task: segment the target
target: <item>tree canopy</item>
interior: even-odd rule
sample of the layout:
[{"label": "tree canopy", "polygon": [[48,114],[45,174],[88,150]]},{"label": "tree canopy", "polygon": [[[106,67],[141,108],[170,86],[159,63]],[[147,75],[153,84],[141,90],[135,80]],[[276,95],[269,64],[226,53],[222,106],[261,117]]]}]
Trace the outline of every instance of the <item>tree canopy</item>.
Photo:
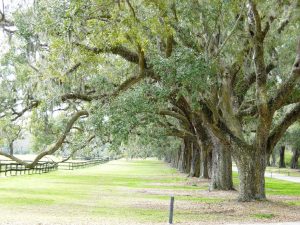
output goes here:
[{"label": "tree canopy", "polygon": [[[0,72],[0,127],[2,132],[11,137],[19,129],[33,133],[36,151],[40,153],[34,162],[25,165],[32,167],[45,155],[54,153],[64,146],[75,151],[93,143],[109,143],[112,151],[120,151],[119,146],[146,146],[145,155],[153,155],[165,158],[177,167],[193,176],[211,176],[215,187],[224,187],[216,181],[222,172],[231,170],[231,154],[238,167],[240,181],[240,200],[265,199],[264,175],[266,160],[288,128],[300,119],[300,43],[298,39],[300,22],[299,1],[211,0],[188,1],[176,0],[120,0],[116,1],[98,0],[79,1],[59,0],[41,0],[15,12],[9,21],[4,12],[0,13],[2,30],[10,37],[7,50],[2,54]],[[1,154],[23,163],[13,155],[2,151]],[[233,188],[230,180],[226,189]],[[211,165],[213,171],[208,170],[206,165]],[[218,160],[226,155],[222,163]],[[201,173],[195,168],[201,166]],[[7,123],[12,124],[7,131]]]}]

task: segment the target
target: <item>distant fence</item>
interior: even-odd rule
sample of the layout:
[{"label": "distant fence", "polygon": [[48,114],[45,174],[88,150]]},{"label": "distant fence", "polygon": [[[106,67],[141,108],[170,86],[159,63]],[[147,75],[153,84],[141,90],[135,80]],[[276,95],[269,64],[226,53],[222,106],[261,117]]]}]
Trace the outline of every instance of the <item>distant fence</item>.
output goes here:
[{"label": "distant fence", "polygon": [[[33,168],[26,168],[25,165],[20,164],[15,162],[11,160],[0,160],[0,176],[13,176],[29,174],[28,175],[34,174],[38,174],[47,173],[58,169],[67,170],[72,170],[102,164],[109,161],[109,157],[104,159],[97,159],[82,161],[69,161],[58,163],[57,162],[41,161]],[[24,161],[29,163],[32,161]]]},{"label": "distant fence", "polygon": [[23,165],[18,163],[7,160],[1,160],[0,163],[0,176],[10,176],[23,175],[27,174],[29,175],[34,174],[38,174],[47,173],[58,169],[58,165],[56,163],[48,162],[40,162],[33,168],[27,168]]},{"label": "distant fence", "polygon": [[93,166],[97,165],[102,164],[109,161],[109,158],[105,158],[107,159],[96,159],[84,161],[78,162],[67,162],[69,161],[63,162],[58,164],[58,168],[64,170],[71,170]]}]

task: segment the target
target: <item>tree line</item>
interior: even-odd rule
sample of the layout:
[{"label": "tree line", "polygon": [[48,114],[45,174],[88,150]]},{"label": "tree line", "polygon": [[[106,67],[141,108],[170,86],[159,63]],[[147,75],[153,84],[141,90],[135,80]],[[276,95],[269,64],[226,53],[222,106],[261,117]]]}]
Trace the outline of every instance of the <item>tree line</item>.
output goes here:
[{"label": "tree line", "polygon": [[[1,87],[0,101],[1,133],[10,132],[18,136],[20,128],[34,135],[35,149],[39,153],[36,159],[26,167],[33,167],[43,156],[57,152],[64,146],[71,149],[70,155],[83,148],[90,148],[109,142],[111,150],[117,154],[123,144],[139,143],[152,149],[150,153],[165,159],[180,170],[196,177],[211,178],[211,189],[232,190],[232,158],[238,167],[240,180],[239,197],[241,201],[261,200],[266,198],[264,172],[275,147],[291,125],[298,123],[300,116],[299,80],[300,76],[299,1],[282,1],[194,0],[190,1],[174,0],[140,0],[96,1],[42,0],[15,12],[12,18],[8,18],[1,12],[1,25],[7,36],[8,49],[1,59],[0,83]],[[3,150],[1,154],[21,163],[26,163]],[[12,26],[17,29],[7,29]]]}]

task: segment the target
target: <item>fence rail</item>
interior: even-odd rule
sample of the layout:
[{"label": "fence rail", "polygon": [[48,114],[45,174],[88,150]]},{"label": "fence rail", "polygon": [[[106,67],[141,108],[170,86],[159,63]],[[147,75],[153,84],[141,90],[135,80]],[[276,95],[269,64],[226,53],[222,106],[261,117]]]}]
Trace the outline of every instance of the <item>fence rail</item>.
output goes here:
[{"label": "fence rail", "polygon": [[40,162],[33,168],[27,168],[23,165],[22,164],[9,162],[6,159],[5,161],[1,160],[0,163],[0,176],[10,176],[23,175],[27,174],[29,175],[34,174],[38,174],[47,173],[51,171],[57,170],[58,166],[57,164],[48,162]]},{"label": "fence rail", "polygon": [[[84,161],[77,162],[75,161],[68,161],[59,163],[46,161],[41,161],[33,168],[27,168],[23,165],[10,160],[1,160],[0,163],[0,176],[13,176],[29,174],[28,175],[34,174],[38,174],[47,173],[58,169],[67,170],[71,170],[93,166],[105,163],[106,162],[110,160],[107,158],[105,159],[96,159]],[[30,163],[32,161],[25,161]]]},{"label": "fence rail", "polygon": [[98,159],[85,161],[77,162],[67,162],[69,161],[63,162],[58,164],[58,168],[64,170],[71,170],[93,166],[97,165],[102,164],[109,161],[109,159],[107,158],[105,159]]}]

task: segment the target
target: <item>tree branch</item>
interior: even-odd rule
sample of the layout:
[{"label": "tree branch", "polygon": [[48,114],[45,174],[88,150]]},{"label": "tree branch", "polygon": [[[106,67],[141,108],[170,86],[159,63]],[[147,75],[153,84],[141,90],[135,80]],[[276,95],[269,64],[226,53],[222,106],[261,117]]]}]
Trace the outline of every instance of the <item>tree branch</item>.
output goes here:
[{"label": "tree branch", "polygon": [[162,111],[159,111],[158,115],[159,113],[159,115],[170,116],[179,120],[182,122],[188,127],[190,124],[189,120],[184,116],[178,113],[174,112],[170,110],[161,110]]},{"label": "tree branch", "polygon": [[300,78],[300,39],[299,37],[298,43],[296,59],[292,69],[292,72],[290,76],[287,80],[286,82],[282,83],[275,96],[269,100],[269,104],[273,112],[282,107],[289,97],[290,95],[294,90],[294,88],[298,82]]},{"label": "tree branch", "polygon": [[268,141],[268,148],[269,154],[273,149],[274,147],[283,135],[288,128],[295,122],[299,119],[300,119],[300,103],[297,103],[294,108],[285,115],[281,121],[272,131],[269,136]]},{"label": "tree branch", "polygon": [[33,101],[29,106],[25,107],[22,111],[19,112],[15,111],[12,107],[13,115],[17,115],[15,117],[11,119],[12,122],[17,120],[19,118],[24,115],[24,113],[32,109],[37,107],[41,102],[37,100],[35,101]]},{"label": "tree branch", "polygon": [[139,57],[137,53],[133,52],[125,47],[123,46],[116,46],[108,48],[103,49],[95,47],[93,47],[77,42],[73,43],[77,46],[82,48],[88,51],[90,51],[96,54],[105,53],[109,53],[121,56],[121,57],[130,62],[137,64],[139,63]]},{"label": "tree branch", "polygon": [[61,96],[62,101],[67,101],[65,100],[71,99],[75,100],[77,99],[90,102],[91,101],[97,98],[96,96],[91,96],[86,94],[74,93],[68,93]]},{"label": "tree branch", "polygon": [[87,111],[83,110],[81,111],[79,111],[74,114],[66,125],[66,127],[62,134],[61,135],[54,144],[50,145],[47,150],[44,151],[38,154],[35,159],[31,163],[27,163],[17,157],[11,156],[5,153],[0,151],[0,155],[2,155],[15,161],[21,164],[26,166],[28,168],[34,168],[43,157],[47,155],[50,155],[56,152],[61,146],[64,142],[68,134],[72,128],[75,122],[82,116],[87,116],[89,115]]},{"label": "tree branch", "polygon": [[56,164],[68,161],[76,152],[82,149],[90,142],[95,138],[95,135],[93,135],[89,137],[85,143],[79,146],[79,147],[72,151],[70,155],[65,159],[59,162],[56,162]]}]

